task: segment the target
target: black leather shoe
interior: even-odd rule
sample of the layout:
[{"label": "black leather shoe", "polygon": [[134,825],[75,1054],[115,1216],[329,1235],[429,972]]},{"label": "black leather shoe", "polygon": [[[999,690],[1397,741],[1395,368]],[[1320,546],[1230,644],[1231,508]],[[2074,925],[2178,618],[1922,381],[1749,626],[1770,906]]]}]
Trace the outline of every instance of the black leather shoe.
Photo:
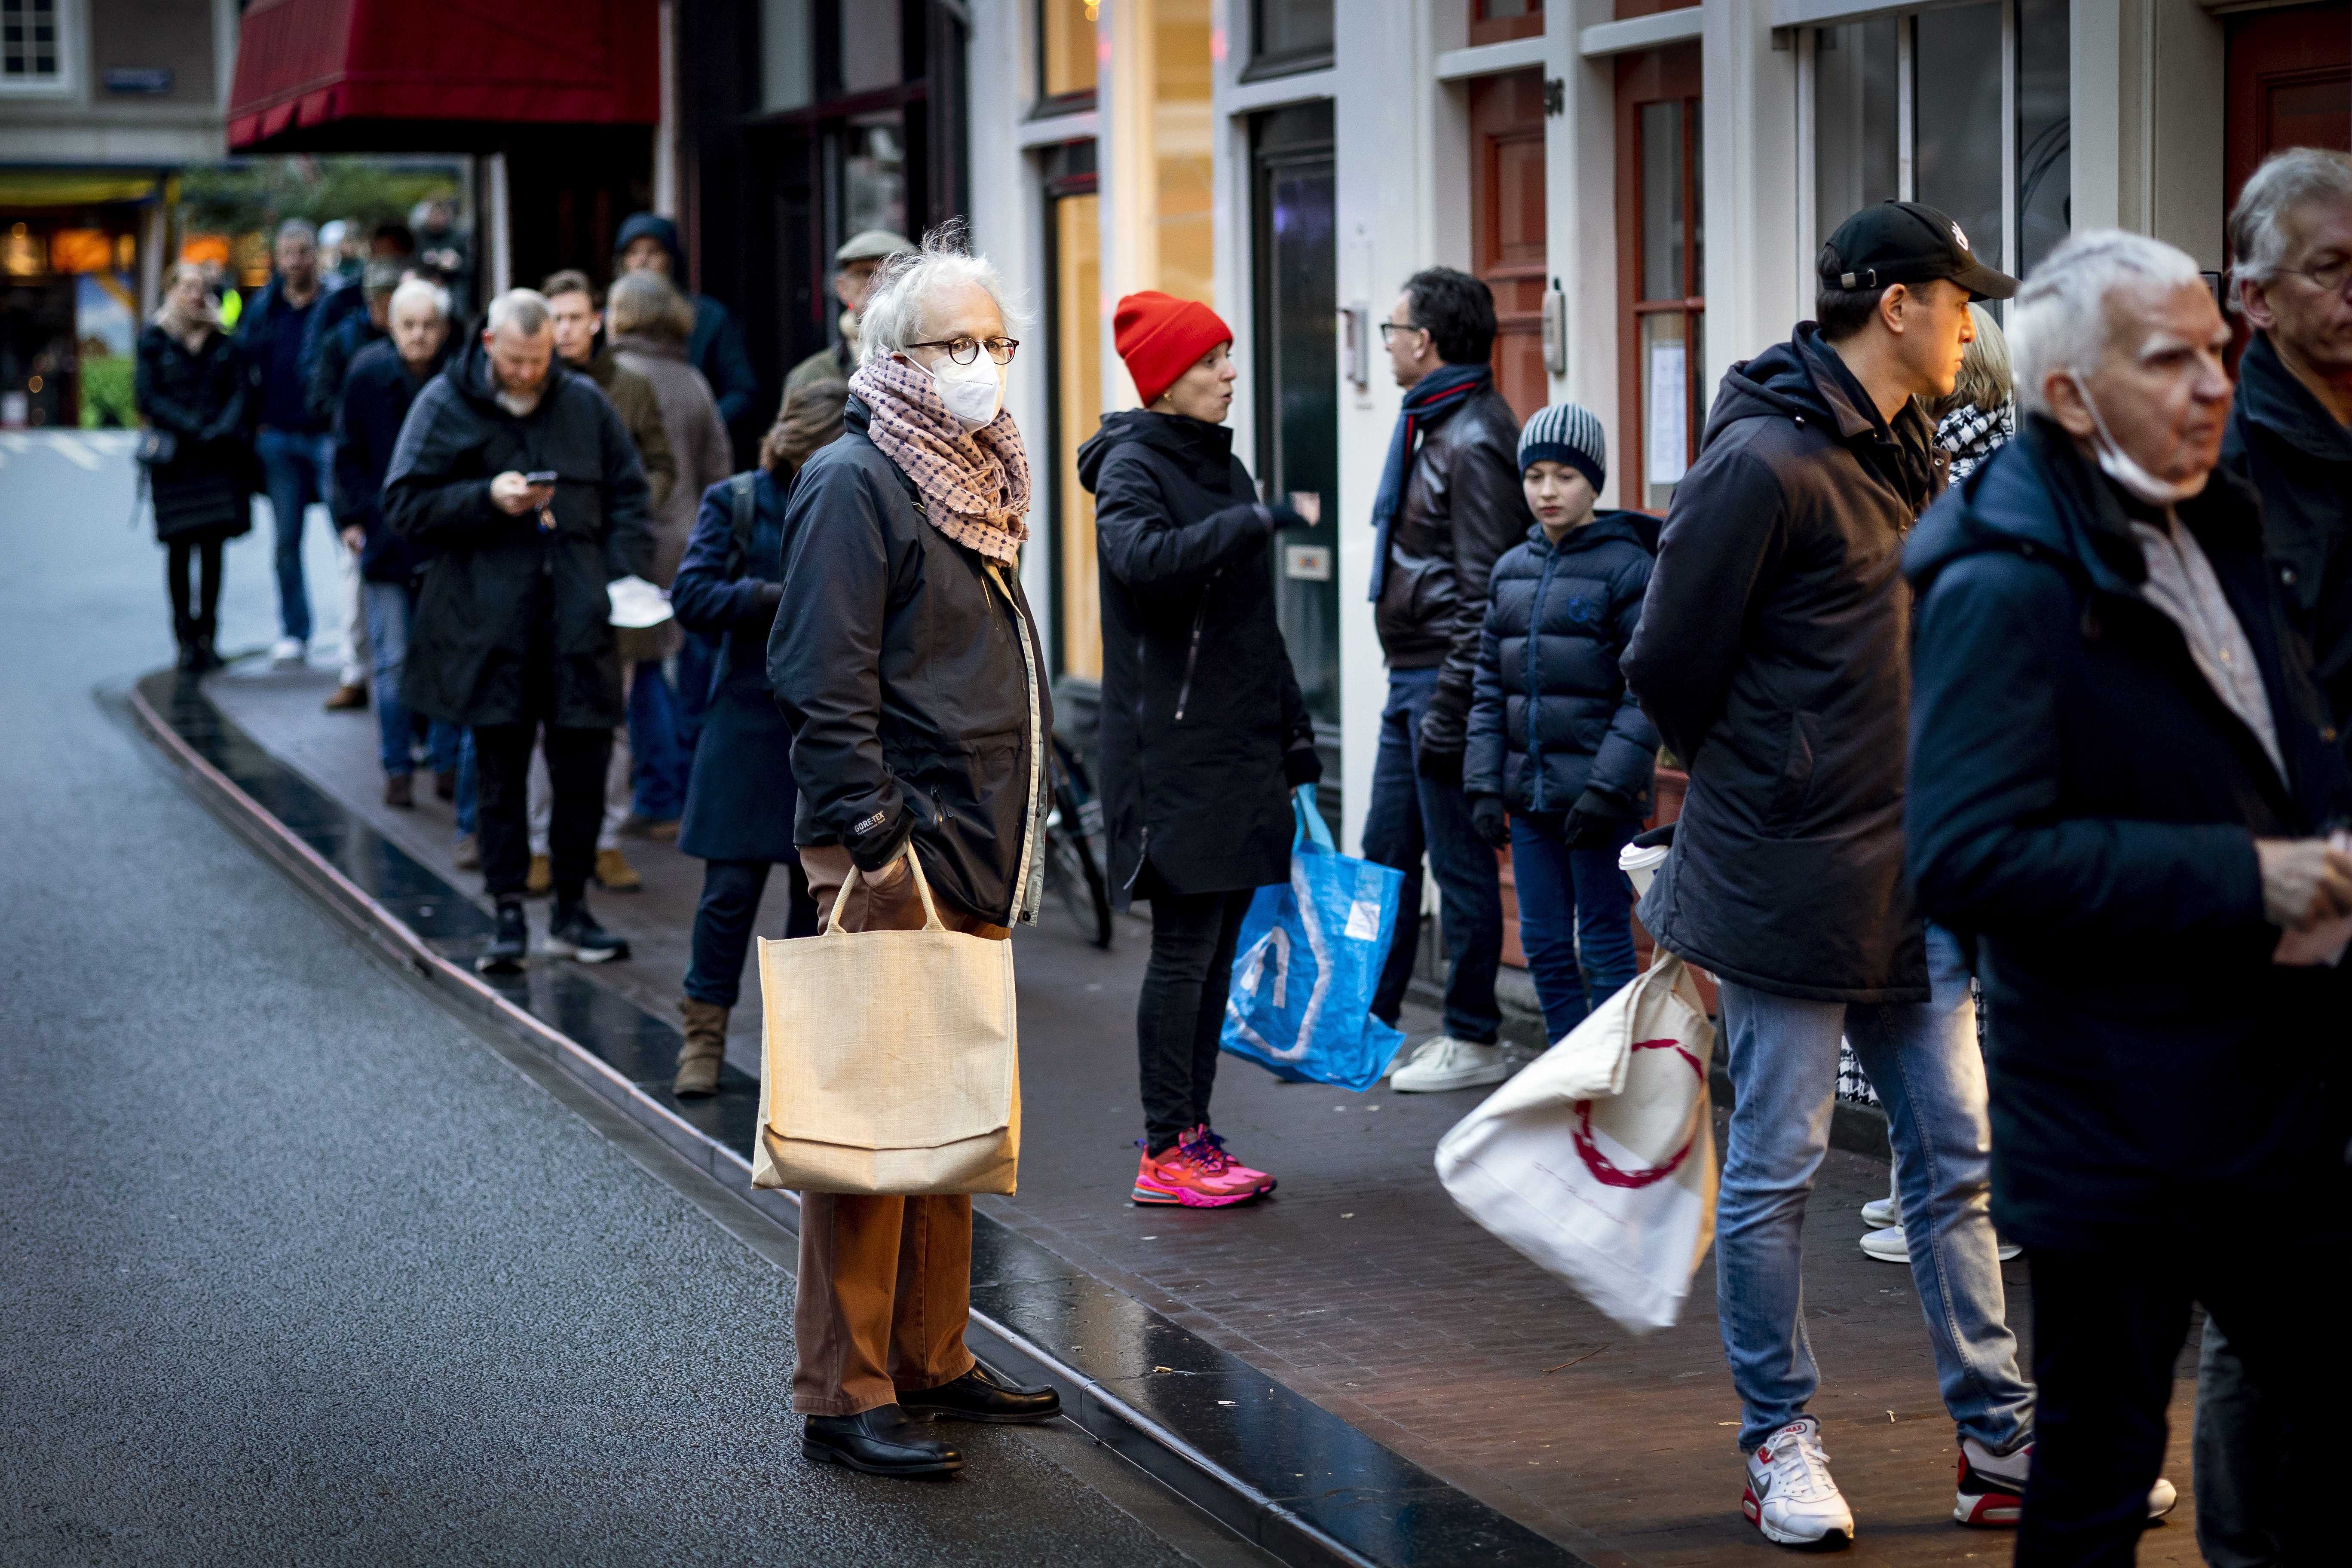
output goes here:
[{"label": "black leather shoe", "polygon": [[1052,1420],[1062,1413],[1058,1394],[1052,1386],[1028,1387],[1003,1383],[977,1363],[971,1372],[950,1383],[930,1390],[900,1393],[900,1404],[909,1411],[941,1420],[988,1423],[1035,1423]]},{"label": "black leather shoe", "polygon": [[837,1464],[866,1474],[900,1478],[945,1477],[960,1471],[963,1461],[958,1450],[932,1435],[928,1422],[910,1420],[898,1405],[887,1405],[848,1416],[807,1415],[803,1446],[803,1457],[812,1461]]}]

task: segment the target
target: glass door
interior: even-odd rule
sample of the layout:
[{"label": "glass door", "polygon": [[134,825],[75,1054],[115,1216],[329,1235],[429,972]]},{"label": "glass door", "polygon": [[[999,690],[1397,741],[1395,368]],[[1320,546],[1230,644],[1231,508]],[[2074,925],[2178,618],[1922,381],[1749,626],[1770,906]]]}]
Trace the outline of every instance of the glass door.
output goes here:
[{"label": "glass door", "polygon": [[1621,308],[1621,458],[1619,489],[1622,504],[1663,513],[1696,452],[1706,408],[1704,383],[1700,52],[1693,43],[1621,57],[1618,86],[1619,145],[1618,221]]},{"label": "glass door", "polygon": [[1077,448],[1097,430],[1103,409],[1099,209],[1094,142],[1056,147],[1047,157],[1046,182],[1050,342],[1049,443],[1054,452],[1052,534],[1055,563],[1054,629],[1055,673],[1087,681],[1099,681],[1102,663],[1094,499],[1077,478]]}]

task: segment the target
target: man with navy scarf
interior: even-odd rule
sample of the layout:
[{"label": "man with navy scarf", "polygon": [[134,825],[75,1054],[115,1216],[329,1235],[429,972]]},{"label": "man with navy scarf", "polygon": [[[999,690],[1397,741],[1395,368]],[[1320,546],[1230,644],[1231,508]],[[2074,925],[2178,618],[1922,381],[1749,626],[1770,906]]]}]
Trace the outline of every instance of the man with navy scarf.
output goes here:
[{"label": "man with navy scarf", "polygon": [[1489,361],[1496,328],[1492,295],[1484,282],[1453,268],[1431,268],[1410,278],[1381,331],[1397,383],[1406,390],[1372,514],[1379,539],[1370,591],[1390,679],[1363,838],[1365,858],[1405,871],[1397,930],[1371,1011],[1394,1024],[1418,953],[1423,854],[1439,882],[1443,931],[1451,961],[1443,1033],[1422,1043],[1391,1080],[1398,1091],[1435,1091],[1490,1085],[1506,1078],[1495,985],[1503,936],[1497,860],[1477,832],[1462,784],[1468,711],[1494,562],[1534,525],[1518,482],[1517,416],[1496,390]]}]

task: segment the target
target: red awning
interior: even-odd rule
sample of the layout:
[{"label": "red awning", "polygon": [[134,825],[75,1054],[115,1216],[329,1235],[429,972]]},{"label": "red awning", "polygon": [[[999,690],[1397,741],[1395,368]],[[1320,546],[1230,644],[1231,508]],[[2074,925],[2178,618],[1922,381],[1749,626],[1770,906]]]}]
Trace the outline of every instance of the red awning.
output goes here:
[{"label": "red awning", "polygon": [[232,151],[262,151],[311,143],[305,132],[331,126],[334,143],[352,146],[379,126],[392,142],[415,145],[416,129],[433,124],[653,124],[659,113],[657,0],[254,0],[244,13],[226,138]]}]

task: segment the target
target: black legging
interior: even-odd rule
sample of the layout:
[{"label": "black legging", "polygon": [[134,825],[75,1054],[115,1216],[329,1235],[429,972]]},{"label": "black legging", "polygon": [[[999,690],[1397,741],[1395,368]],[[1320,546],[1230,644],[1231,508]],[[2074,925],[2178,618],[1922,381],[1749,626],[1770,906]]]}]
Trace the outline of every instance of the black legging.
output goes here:
[{"label": "black legging", "polygon": [[[200,640],[208,642],[214,634],[221,586],[224,541],[217,535],[167,541],[167,585],[173,616],[175,638],[183,647]],[[192,608],[191,576],[192,557],[197,567],[194,604]]]},{"label": "black legging", "polygon": [[[743,968],[772,861],[713,859],[707,861],[704,886],[692,929],[690,964],[682,986],[687,997],[731,1010],[739,1000]],[[803,867],[796,859],[787,864],[790,889],[783,936],[790,938],[815,935],[821,920]]]},{"label": "black legging", "polygon": [[1138,1026],[1139,1053],[1148,1152],[1159,1155],[1192,1127],[1206,1124],[1239,930],[1254,896],[1253,889],[1191,895],[1152,894],[1152,949],[1139,996]]}]

